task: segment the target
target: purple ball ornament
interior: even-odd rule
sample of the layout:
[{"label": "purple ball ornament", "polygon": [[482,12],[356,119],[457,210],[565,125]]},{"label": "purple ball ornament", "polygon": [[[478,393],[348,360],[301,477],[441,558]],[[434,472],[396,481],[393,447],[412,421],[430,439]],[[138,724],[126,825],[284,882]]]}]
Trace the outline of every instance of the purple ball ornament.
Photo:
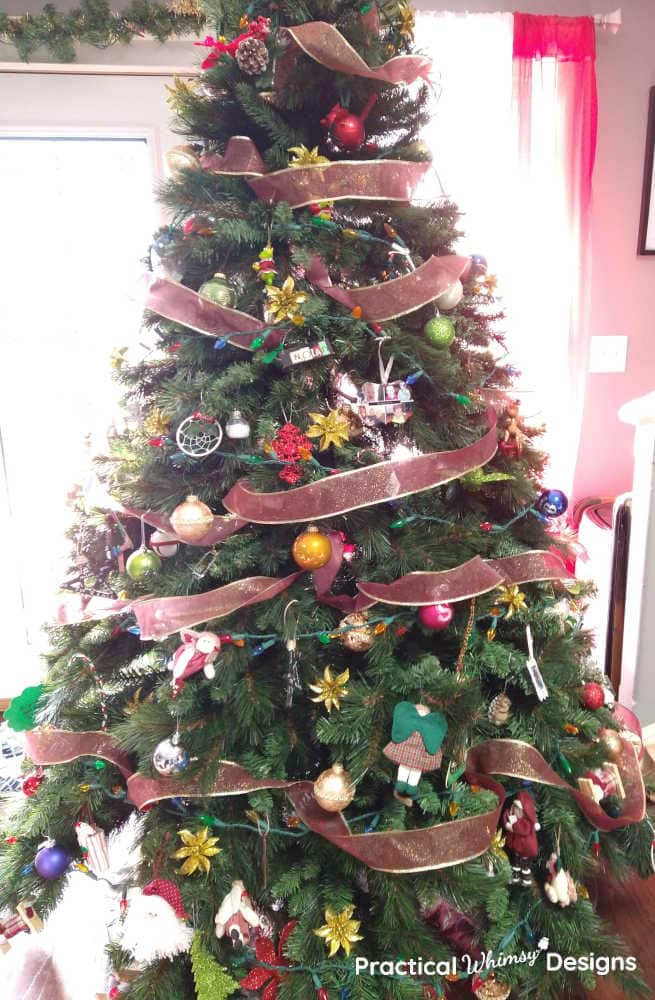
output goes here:
[{"label": "purple ball ornament", "polygon": [[55,879],[61,876],[65,873],[71,862],[71,858],[67,851],[53,840],[51,839],[44,842],[40,847],[35,857],[34,866],[38,874],[43,878],[49,880]]},{"label": "purple ball ornament", "polygon": [[418,616],[421,623],[426,627],[433,630],[442,630],[448,627],[452,620],[453,616],[453,610],[450,604],[444,602],[440,602],[435,604],[422,606],[419,610]]}]

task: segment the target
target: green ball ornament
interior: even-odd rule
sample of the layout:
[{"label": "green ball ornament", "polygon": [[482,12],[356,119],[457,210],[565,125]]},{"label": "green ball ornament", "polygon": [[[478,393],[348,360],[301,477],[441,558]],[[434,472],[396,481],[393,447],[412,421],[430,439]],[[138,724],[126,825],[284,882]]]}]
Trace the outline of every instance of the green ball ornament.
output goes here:
[{"label": "green ball ornament", "polygon": [[442,316],[435,316],[428,320],[424,327],[424,333],[429,341],[436,346],[443,347],[447,347],[451,345],[455,337],[455,329],[453,323],[448,317]]},{"label": "green ball ornament", "polygon": [[161,569],[161,559],[155,552],[144,547],[142,547],[131,554],[127,560],[125,568],[128,575],[131,579],[137,582],[143,581],[156,574]]},{"label": "green ball ornament", "polygon": [[198,294],[203,297],[217,304],[227,308],[233,308],[236,304],[236,294],[234,289],[228,282],[224,274],[220,272],[216,272],[212,278],[204,283],[200,288]]}]

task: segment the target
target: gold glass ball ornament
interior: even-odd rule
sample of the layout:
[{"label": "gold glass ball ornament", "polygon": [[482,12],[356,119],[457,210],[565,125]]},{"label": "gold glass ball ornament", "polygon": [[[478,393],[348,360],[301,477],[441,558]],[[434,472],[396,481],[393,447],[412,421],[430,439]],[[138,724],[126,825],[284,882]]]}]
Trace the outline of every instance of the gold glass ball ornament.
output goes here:
[{"label": "gold glass ball ornament", "polygon": [[620,759],[623,753],[623,741],[620,735],[616,731],[609,729],[603,729],[600,733],[600,738],[607,751],[609,756],[612,761],[616,761]]},{"label": "gold glass ball ornament", "polygon": [[221,306],[228,308],[233,308],[236,304],[236,293],[233,287],[229,283],[224,273],[220,272],[216,272],[212,278],[202,284],[198,291],[199,295]]},{"label": "gold glass ball ornament", "polygon": [[170,174],[174,176],[182,169],[197,167],[199,166],[199,158],[193,146],[189,144],[174,146],[164,154],[165,163]]},{"label": "gold glass ball ornament", "polygon": [[213,514],[209,507],[195,495],[189,495],[184,502],[177,506],[170,517],[171,524],[175,532],[183,541],[192,543],[200,540],[206,535],[213,523]]},{"label": "gold glass ball ornament", "polygon": [[339,624],[339,629],[346,629],[337,635],[339,642],[349,650],[360,653],[368,651],[374,643],[376,634],[374,627],[368,624],[368,615],[363,612],[355,612],[345,617]]},{"label": "gold glass ball ornament", "polygon": [[474,993],[478,1000],[507,1000],[511,994],[511,987],[496,980],[495,975],[491,973],[488,979],[475,989]]},{"label": "gold glass ball ornament", "polygon": [[292,553],[294,560],[301,569],[314,571],[326,565],[332,556],[332,546],[328,536],[320,531],[315,525],[311,525],[295,539],[292,549]]},{"label": "gold glass ball ornament", "polygon": [[342,763],[335,763],[332,767],[321,773],[314,783],[313,790],[314,796],[319,805],[327,812],[339,812],[346,808],[354,799],[354,787],[349,774],[345,770]]}]

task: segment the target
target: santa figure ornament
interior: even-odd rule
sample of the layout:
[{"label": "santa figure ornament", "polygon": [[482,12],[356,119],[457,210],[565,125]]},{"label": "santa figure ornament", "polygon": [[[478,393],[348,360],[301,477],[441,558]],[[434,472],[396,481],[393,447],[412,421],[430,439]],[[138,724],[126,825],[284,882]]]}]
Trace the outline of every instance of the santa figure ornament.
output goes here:
[{"label": "santa figure ornament", "polygon": [[122,947],[133,955],[137,962],[148,963],[163,959],[170,959],[189,950],[193,936],[193,929],[186,924],[186,914],[179,889],[172,881],[154,878],[136,897],[130,899],[123,927]]},{"label": "santa figure ornament", "polygon": [[253,942],[257,931],[261,926],[261,917],[253,907],[243,882],[236,879],[232,884],[231,890],[223,899],[215,919],[215,934],[218,939],[225,937],[229,938],[234,947],[248,946]]},{"label": "santa figure ornament", "polygon": [[391,740],[383,750],[385,756],[399,766],[393,796],[410,808],[417,796],[417,789],[422,773],[436,770],[440,767],[442,759],[441,745],[447,731],[447,721],[441,712],[431,712],[429,708],[421,704],[415,705],[409,702],[400,702],[394,709]]},{"label": "santa figure ornament", "polygon": [[512,866],[512,884],[520,884],[524,886],[530,886],[532,882],[532,872],[530,863],[538,854],[538,844],[536,834],[541,828],[537,820],[535,804],[529,793],[522,790],[516,797],[512,805],[503,812],[502,823],[505,834],[506,847],[510,853]]},{"label": "santa figure ornament", "polygon": [[221,639],[217,634],[210,632],[197,632],[190,630],[183,630],[180,634],[183,644],[175,651],[170,667],[173,675],[172,679],[173,697],[177,696],[183,690],[185,681],[198,672],[202,670],[206,678],[210,680],[215,677],[215,671],[213,663],[221,649]]}]

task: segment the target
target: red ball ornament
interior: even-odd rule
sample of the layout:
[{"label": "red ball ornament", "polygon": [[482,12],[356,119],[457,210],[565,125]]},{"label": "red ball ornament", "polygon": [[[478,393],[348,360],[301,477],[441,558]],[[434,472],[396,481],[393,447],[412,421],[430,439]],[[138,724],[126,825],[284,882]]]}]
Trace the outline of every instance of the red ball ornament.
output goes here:
[{"label": "red ball ornament", "polygon": [[360,118],[350,113],[346,113],[335,121],[331,130],[331,134],[335,141],[344,149],[354,150],[360,147],[364,142],[366,138],[366,134],[364,125]]},{"label": "red ball ornament", "polygon": [[604,690],[602,686],[595,682],[587,682],[582,689],[581,698],[583,706],[590,711],[595,711],[604,705]]},{"label": "red ball ornament", "polygon": [[418,616],[422,624],[426,627],[433,630],[442,630],[448,627],[452,620],[453,616],[453,610],[450,604],[444,602],[440,602],[432,605],[421,606]]},{"label": "red ball ornament", "polygon": [[329,995],[328,990],[324,987],[320,987],[317,991],[317,996],[318,1000],[329,1000]]}]

